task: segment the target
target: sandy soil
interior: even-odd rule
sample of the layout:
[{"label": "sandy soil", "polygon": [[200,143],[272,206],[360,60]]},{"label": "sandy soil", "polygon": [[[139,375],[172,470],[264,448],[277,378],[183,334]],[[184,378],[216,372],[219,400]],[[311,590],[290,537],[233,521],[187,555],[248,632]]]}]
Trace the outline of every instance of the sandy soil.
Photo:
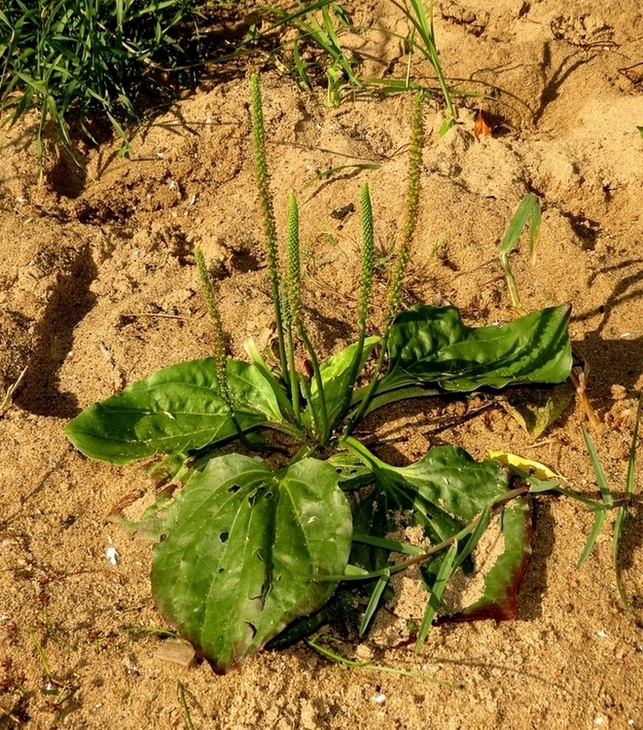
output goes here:
[{"label": "sandy soil", "polygon": [[[344,654],[430,675],[462,686],[461,691],[410,678],[333,665],[304,646],[258,655],[239,671],[218,678],[205,663],[183,667],[158,658],[164,640],[144,630],[163,625],[149,597],[150,544],[133,540],[104,518],[129,493],[152,486],[143,469],[89,462],[68,444],[61,429],[79,410],[168,364],[208,354],[213,343],[191,252],[197,242],[218,278],[231,353],[240,356],[247,336],[265,345],[270,337],[270,304],[252,166],[247,81],[242,72],[217,77],[216,68],[195,93],[134,134],[130,159],[119,158],[117,141],[86,149],[85,172],[50,148],[45,183],[38,187],[33,118],[10,132],[0,158],[0,395],[27,369],[10,405],[0,417],[0,728],[180,728],[186,724],[176,685],[180,679],[195,728],[397,728],[620,728],[643,727],[643,510],[637,496],[619,558],[633,613],[624,613],[616,591],[608,529],[581,570],[574,568],[593,519],[579,503],[547,497],[536,503],[534,555],[521,591],[518,621],[436,627],[419,657],[412,646],[389,648],[375,637],[339,645]],[[615,492],[623,492],[635,400],[643,385],[642,220],[643,159],[641,75],[619,70],[642,62],[643,23],[638,3],[569,0],[456,2],[437,0],[436,29],[445,73],[459,88],[494,94],[498,98],[460,102],[460,124],[439,138],[440,106],[427,104],[421,220],[407,287],[407,301],[450,302],[461,308],[468,323],[484,324],[513,317],[496,250],[506,225],[525,192],[538,193],[544,209],[539,258],[533,267],[524,248],[515,257],[515,274],[528,309],[571,301],[573,345],[591,366],[589,398],[601,422],[592,432]],[[291,81],[270,72],[263,75],[267,136],[280,224],[289,192],[300,191],[312,335],[324,354],[340,349],[353,337],[359,215],[336,219],[331,212],[358,201],[360,183],[370,181],[383,263],[402,220],[410,97],[363,94],[329,110],[324,91],[301,93]],[[584,412],[574,405],[536,444],[499,405],[439,431],[435,419],[452,408],[448,403],[421,400],[370,421],[382,457],[408,464],[434,443],[460,443],[480,459],[496,447],[544,460],[567,477],[572,488],[591,496],[598,494],[581,434]],[[404,49],[392,38],[373,32],[346,41],[367,58],[370,74],[405,75]],[[354,8],[354,23],[407,32],[394,7],[383,0]],[[379,170],[353,169],[324,183],[304,184],[330,166],[380,164]],[[479,103],[495,134],[474,139],[473,112]],[[118,550],[117,566],[105,557],[110,545]],[[434,259],[430,251],[442,236],[447,240]],[[431,79],[430,69],[417,65],[418,76]]]}]

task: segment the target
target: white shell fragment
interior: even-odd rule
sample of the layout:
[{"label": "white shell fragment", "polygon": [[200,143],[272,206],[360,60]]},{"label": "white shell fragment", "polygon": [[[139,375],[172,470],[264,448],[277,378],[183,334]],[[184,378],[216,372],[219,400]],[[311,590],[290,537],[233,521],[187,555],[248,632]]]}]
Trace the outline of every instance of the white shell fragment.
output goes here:
[{"label": "white shell fragment", "polygon": [[114,566],[118,565],[117,564],[118,553],[115,547],[111,546],[106,549],[106,556],[110,563]]}]

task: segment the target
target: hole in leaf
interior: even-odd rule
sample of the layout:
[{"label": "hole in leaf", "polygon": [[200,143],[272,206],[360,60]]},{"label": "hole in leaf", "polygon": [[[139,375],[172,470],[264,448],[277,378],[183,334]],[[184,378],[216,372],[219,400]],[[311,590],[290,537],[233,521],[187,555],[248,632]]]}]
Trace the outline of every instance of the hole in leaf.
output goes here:
[{"label": "hole in leaf", "polygon": [[251,638],[254,638],[255,634],[256,636],[257,631],[256,627],[251,623],[247,622],[247,625],[251,635]]},{"label": "hole in leaf", "polygon": [[220,533],[219,538],[222,543],[224,543],[228,540],[229,534],[229,532],[227,531],[223,531],[225,532]]},{"label": "hole in leaf", "polygon": [[221,567],[218,569],[218,573],[221,574],[225,571],[225,568]]},{"label": "hole in leaf", "polygon": [[167,534],[161,534],[159,538],[159,542],[164,542],[167,538]]},{"label": "hole in leaf", "polygon": [[273,496],[273,492],[271,491],[269,491],[264,495],[266,500],[268,500],[272,498]]},{"label": "hole in leaf", "polygon": [[239,485],[233,484],[233,485],[229,487],[227,491],[230,493],[234,493],[238,492],[241,487]]}]

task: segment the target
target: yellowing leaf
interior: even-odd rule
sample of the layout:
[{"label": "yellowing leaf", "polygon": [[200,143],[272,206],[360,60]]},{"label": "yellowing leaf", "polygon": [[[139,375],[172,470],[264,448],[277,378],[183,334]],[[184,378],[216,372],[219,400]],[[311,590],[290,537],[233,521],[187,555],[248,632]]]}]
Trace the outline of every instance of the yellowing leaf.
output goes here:
[{"label": "yellowing leaf", "polygon": [[509,466],[513,466],[542,480],[557,479],[568,481],[565,477],[553,471],[545,465],[539,462],[532,460],[507,452],[490,450],[489,457]]}]

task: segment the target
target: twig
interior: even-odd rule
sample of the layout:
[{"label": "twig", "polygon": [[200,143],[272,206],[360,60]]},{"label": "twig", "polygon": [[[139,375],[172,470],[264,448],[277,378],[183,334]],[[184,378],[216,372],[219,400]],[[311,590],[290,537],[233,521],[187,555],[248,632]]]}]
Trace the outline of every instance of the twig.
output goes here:
[{"label": "twig", "polygon": [[16,390],[19,386],[25,375],[28,368],[28,366],[25,366],[18,376],[15,382],[8,387],[6,391],[5,396],[0,405],[0,416],[1,418],[5,410],[9,405],[11,401],[13,395]]}]

